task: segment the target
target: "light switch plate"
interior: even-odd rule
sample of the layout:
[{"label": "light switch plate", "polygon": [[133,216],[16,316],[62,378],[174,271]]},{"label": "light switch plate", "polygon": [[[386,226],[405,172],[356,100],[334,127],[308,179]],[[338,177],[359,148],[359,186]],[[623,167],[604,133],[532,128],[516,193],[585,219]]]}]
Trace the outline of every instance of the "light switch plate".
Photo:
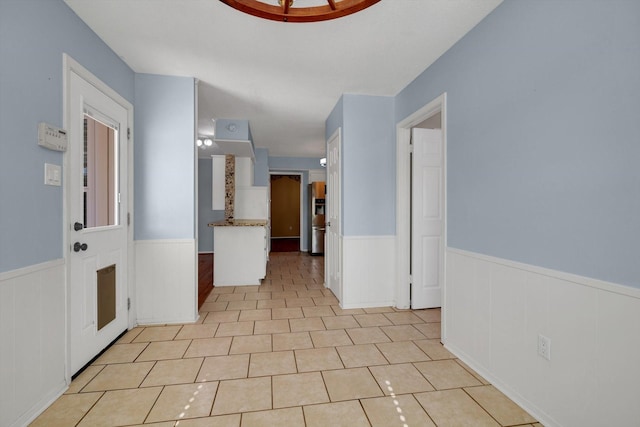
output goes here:
[{"label": "light switch plate", "polygon": [[44,172],[44,184],[54,186],[61,186],[61,166],[52,164],[45,163]]}]

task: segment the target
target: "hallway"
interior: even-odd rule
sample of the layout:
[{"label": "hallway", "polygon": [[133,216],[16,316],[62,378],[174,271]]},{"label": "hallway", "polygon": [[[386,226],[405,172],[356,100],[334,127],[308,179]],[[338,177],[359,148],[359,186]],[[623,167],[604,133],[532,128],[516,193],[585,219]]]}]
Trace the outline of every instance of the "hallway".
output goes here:
[{"label": "hallway", "polygon": [[155,427],[254,426],[399,426],[541,426],[535,420],[447,351],[440,343],[440,310],[398,310],[388,308],[341,310],[333,294],[323,287],[324,258],[287,252],[271,254],[266,278],[260,286],[216,287],[201,308],[199,324],[138,327],[131,330],[73,381],[68,391],[35,421],[31,426],[116,426],[151,425]]}]

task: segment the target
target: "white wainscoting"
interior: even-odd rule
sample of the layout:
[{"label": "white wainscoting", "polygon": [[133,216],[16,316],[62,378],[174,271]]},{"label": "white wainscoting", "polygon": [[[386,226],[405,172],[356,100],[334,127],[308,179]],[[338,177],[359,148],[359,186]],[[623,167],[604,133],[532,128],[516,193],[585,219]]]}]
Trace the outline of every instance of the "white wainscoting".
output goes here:
[{"label": "white wainscoting", "polygon": [[[447,279],[445,301],[443,342],[447,348],[537,418],[546,426],[624,426],[639,425],[640,409],[640,289],[623,286],[450,248],[447,252]],[[537,355],[537,343],[539,333],[551,339],[551,357],[549,361]]]},{"label": "white wainscoting", "polygon": [[66,324],[65,262],[61,259],[7,272],[0,273],[0,426],[25,426],[67,389],[65,376],[66,338],[65,332]]},{"label": "white wainscoting", "polygon": [[135,241],[136,312],[138,324],[188,323],[197,320],[197,260],[196,241],[192,239],[178,240],[157,240]]},{"label": "white wainscoting", "polygon": [[342,299],[339,303],[343,309],[391,306],[394,306],[395,286],[395,236],[342,236],[343,257],[342,262],[343,269],[342,274]]}]

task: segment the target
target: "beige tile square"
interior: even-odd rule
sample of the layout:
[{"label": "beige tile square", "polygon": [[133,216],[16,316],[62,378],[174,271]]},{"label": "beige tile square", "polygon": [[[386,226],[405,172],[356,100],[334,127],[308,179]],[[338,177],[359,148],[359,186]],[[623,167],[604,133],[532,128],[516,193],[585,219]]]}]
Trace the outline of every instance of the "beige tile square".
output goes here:
[{"label": "beige tile square", "polygon": [[438,426],[466,426],[491,427],[500,425],[494,420],[475,402],[461,389],[452,389],[454,390],[437,391],[415,394],[415,397]]},{"label": "beige tile square", "polygon": [[64,395],[59,398],[50,406],[37,418],[29,425],[33,427],[63,427],[76,425],[104,393],[99,392],[97,393],[84,393],[80,394]]},{"label": "beige tile square", "polygon": [[190,344],[190,340],[179,340],[177,341],[171,341],[153,342],[149,344],[136,360],[137,362],[174,359],[182,358]]},{"label": "beige tile square", "polygon": [[209,382],[207,383],[194,384],[172,385],[164,388],[145,421],[148,423],[169,420],[181,420],[190,418],[205,417],[210,414],[213,402],[216,392],[218,386],[218,382]]},{"label": "beige tile square", "polygon": [[234,293],[236,287],[232,286],[215,286],[213,290],[212,289],[212,294],[227,294]]},{"label": "beige tile square", "polygon": [[284,299],[274,299],[272,300],[258,300],[257,305],[257,309],[262,309],[271,308],[269,309],[278,308],[285,308],[286,304]]},{"label": "beige tile square", "polygon": [[394,312],[394,308],[386,306],[388,307],[378,307],[364,308],[364,312],[368,314],[383,313],[387,313]]},{"label": "beige tile square", "polygon": [[141,385],[141,387],[146,387],[164,385],[192,383],[195,381],[196,377],[204,359],[202,358],[191,358],[189,359],[184,359],[160,361],[156,363]]},{"label": "beige tile square", "polygon": [[362,399],[361,403],[371,423],[372,427],[406,426],[435,427],[435,425],[412,395],[401,395],[393,397],[385,397]]},{"label": "beige tile square", "polygon": [[413,326],[417,329],[425,336],[430,339],[437,339],[441,338],[441,323],[427,323],[423,324],[417,324]]},{"label": "beige tile square", "polygon": [[312,318],[291,319],[289,320],[291,331],[294,332],[312,331],[325,330],[325,327],[322,318],[316,317],[310,317]]},{"label": "beige tile square", "polygon": [[464,388],[467,393],[495,419],[502,425],[516,425],[528,423],[535,423],[536,419],[531,416],[494,387],[490,385],[485,386]]},{"label": "beige tile square", "polygon": [[238,355],[209,357],[205,358],[197,377],[196,382],[201,382],[223,380],[229,379],[246,378],[248,374],[249,358],[249,354],[244,354],[242,355]]},{"label": "beige tile square", "polygon": [[272,351],[271,335],[252,335],[250,336],[238,336],[234,337],[229,354],[255,353],[262,352],[268,352]]},{"label": "beige tile square", "polygon": [[245,301],[253,301],[266,300],[270,300],[271,298],[271,292],[267,292],[263,291],[261,292],[256,292],[246,293],[245,296]]},{"label": "beige tile square", "polygon": [[323,297],[325,296],[320,289],[315,289],[311,290],[303,290],[297,291],[298,297],[301,298]]},{"label": "beige tile square", "polygon": [[368,327],[366,328],[359,328],[347,329],[346,331],[351,339],[355,344],[378,343],[391,341],[387,335],[385,335],[379,327]]},{"label": "beige tile square", "polygon": [[365,311],[362,309],[343,309],[337,305],[331,305],[332,310],[333,310],[336,315],[350,315],[361,314],[365,314]]},{"label": "beige tile square", "polygon": [[259,291],[260,285],[245,285],[243,286],[236,286],[234,292],[235,293],[244,293],[242,294],[257,292]]},{"label": "beige tile square", "polygon": [[304,349],[312,348],[313,346],[309,333],[310,332],[297,332],[296,333],[272,334],[273,351],[289,350]]},{"label": "beige tile square", "polygon": [[412,364],[408,363],[391,365],[370,367],[371,372],[375,378],[385,395],[403,394],[430,391],[435,390],[429,383]]},{"label": "beige tile square", "polygon": [[164,341],[168,341],[173,339],[177,334],[181,328],[178,324],[173,326],[145,327],[135,338],[132,342],[141,342]]},{"label": "beige tile square", "polygon": [[282,292],[284,290],[283,289],[282,285],[273,284],[269,283],[265,283],[270,279],[266,279],[260,287],[259,290],[260,293]]},{"label": "beige tile square", "polygon": [[288,319],[281,319],[277,320],[255,320],[254,334],[267,334],[286,333],[290,332],[289,322]]},{"label": "beige tile square", "polygon": [[78,425],[82,427],[108,427],[143,423],[149,411],[163,388],[160,387],[149,388],[111,391],[105,393],[87,414]]},{"label": "beige tile square", "polygon": [[383,394],[375,379],[367,368],[352,368],[339,370],[323,371],[322,373],[331,401],[338,401],[364,398],[382,396]]},{"label": "beige tile square", "polygon": [[207,317],[204,322],[205,324],[210,323],[236,322],[237,322],[239,317],[240,311],[238,310],[233,310],[231,311],[224,311],[212,312],[208,313]]},{"label": "beige tile square", "polygon": [[102,365],[97,366],[93,365],[94,366],[89,366],[77,377],[72,381],[69,387],[65,393],[66,394],[78,393],[105,367]]},{"label": "beige tile square", "polygon": [[174,422],[176,421],[167,421],[163,422],[146,424],[140,424],[129,426],[127,427],[174,427],[176,423]]},{"label": "beige tile square", "polygon": [[241,418],[241,414],[233,414],[227,415],[208,417],[204,418],[189,419],[181,420],[178,427],[240,427]]},{"label": "beige tile square", "polygon": [[209,323],[207,324],[184,325],[180,331],[175,338],[176,340],[189,339],[210,338],[214,337],[217,329],[218,325],[217,323]]},{"label": "beige tile square", "polygon": [[251,300],[249,301],[231,301],[228,303],[227,310],[255,310],[257,307],[257,300]]},{"label": "beige tile square", "polygon": [[326,331],[314,331],[310,333],[313,343],[314,347],[318,348],[323,347],[332,347],[348,345],[353,345],[352,341],[344,330],[330,330]]},{"label": "beige tile square", "polygon": [[361,344],[359,345],[352,345],[337,347],[336,348],[345,367],[350,368],[359,367],[388,364],[387,360],[374,344]]},{"label": "beige tile square", "polygon": [[227,309],[228,302],[224,301],[225,302],[206,302],[201,306],[199,311],[205,313],[207,312],[224,311]]},{"label": "beige tile square", "polygon": [[273,387],[273,404],[274,408],[289,407],[329,402],[329,399],[322,376],[320,372],[313,372],[311,373],[305,373],[286,375],[280,375],[272,377]]},{"label": "beige tile square", "polygon": [[294,290],[287,290],[289,291],[276,292],[272,292],[272,299],[281,299],[285,300],[286,299],[297,298],[297,292]]},{"label": "beige tile square", "polygon": [[271,377],[261,377],[259,378],[239,379],[235,380],[221,381],[219,385],[212,411],[212,415],[219,415],[242,412],[257,411],[264,410],[272,408],[271,390]]},{"label": "beige tile square", "polygon": [[231,294],[225,294],[219,295],[216,301],[220,302],[243,301],[244,299],[245,294],[243,293],[235,293]]},{"label": "beige tile square", "polygon": [[219,338],[193,339],[184,356],[185,358],[211,356],[228,355],[233,337],[221,337]]},{"label": "beige tile square", "polygon": [[490,383],[480,375],[463,362],[459,359],[455,359],[455,362],[467,371],[478,380],[481,384],[485,385],[489,385]]},{"label": "beige tile square", "polygon": [[420,324],[425,322],[421,318],[417,316],[410,311],[398,311],[400,312],[386,313],[383,315],[388,319],[395,325]]},{"label": "beige tile square", "polygon": [[295,350],[295,354],[298,370],[300,372],[319,371],[333,369],[341,369],[344,367],[335,349],[336,348],[321,348],[317,349],[309,349]]},{"label": "beige tile square", "polygon": [[334,296],[325,296],[323,297],[312,297],[313,301],[316,306],[332,306],[340,303],[339,302]]},{"label": "beige tile square", "polygon": [[307,427],[371,427],[359,402],[357,401],[347,401],[341,402],[304,406],[303,410]]},{"label": "beige tile square", "polygon": [[392,341],[406,341],[423,339],[427,338],[412,325],[399,325],[397,326],[385,326],[380,328],[386,335],[390,337]]},{"label": "beige tile square", "polygon": [[322,318],[325,325],[326,329],[340,329],[355,328],[359,328],[360,326],[356,320],[350,315],[343,315],[339,316],[335,316],[325,317]]},{"label": "beige tile square", "polygon": [[413,342],[432,359],[435,360],[449,359],[453,359],[456,357],[454,355],[444,348],[439,339],[433,340],[417,340]]},{"label": "beige tile square", "polygon": [[232,336],[253,335],[254,321],[244,321],[242,322],[234,322],[222,323],[220,324],[216,333],[216,337]]},{"label": "beige tile square", "polygon": [[412,313],[419,317],[425,322],[430,323],[437,322],[441,322],[441,308],[432,308],[434,309],[414,310]]},{"label": "beige tile square", "polygon": [[302,311],[300,307],[296,307],[292,308],[272,308],[272,319],[287,319],[302,318],[304,317]]},{"label": "beige tile square", "polygon": [[254,309],[252,310],[242,310],[240,314],[239,321],[261,320],[271,320],[271,309]]},{"label": "beige tile square", "polygon": [[419,362],[414,364],[415,366],[436,389],[439,390],[480,385],[482,384],[467,371],[459,365],[453,360],[440,360],[438,361]]},{"label": "beige tile square", "polygon": [[155,362],[142,362],[138,363],[132,363],[108,365],[90,382],[84,387],[83,392],[100,391],[133,388],[137,388],[142,382],[153,366]]},{"label": "beige tile square", "polygon": [[242,414],[242,427],[269,427],[276,426],[299,427],[305,427],[303,412],[301,407],[296,408],[278,409],[272,410],[246,413]]},{"label": "beige tile square", "polygon": [[129,363],[134,361],[147,346],[149,343],[133,343],[131,344],[116,344],[112,346],[95,361],[92,365],[101,365],[119,363]]},{"label": "beige tile square", "polygon": [[364,314],[354,315],[354,317],[357,321],[363,328],[365,327],[384,326],[388,326],[392,325],[391,321],[386,318],[383,314],[375,313],[377,314]]},{"label": "beige tile square", "polygon": [[249,367],[249,377],[268,376],[294,373],[297,372],[295,359],[293,351],[279,351],[281,352],[257,353],[251,355]]},{"label": "beige tile square", "polygon": [[128,331],[119,339],[118,338],[117,344],[121,344],[130,343],[145,329],[142,327],[135,327]]},{"label": "beige tile square", "polygon": [[431,360],[417,345],[410,341],[398,341],[400,342],[382,343],[375,344],[390,363],[402,363],[426,361]]},{"label": "beige tile square", "polygon": [[319,317],[336,316],[330,306],[314,306],[312,307],[302,307],[302,312],[303,310],[304,317]]}]

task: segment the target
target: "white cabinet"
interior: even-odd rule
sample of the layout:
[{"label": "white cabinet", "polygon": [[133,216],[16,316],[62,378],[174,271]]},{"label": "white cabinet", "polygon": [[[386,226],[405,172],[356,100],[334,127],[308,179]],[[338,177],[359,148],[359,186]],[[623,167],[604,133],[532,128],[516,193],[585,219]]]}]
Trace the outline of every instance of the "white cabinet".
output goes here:
[{"label": "white cabinet", "polygon": [[261,280],[266,276],[267,250],[267,235],[265,226],[214,226],[214,286],[221,286],[259,285]]}]

